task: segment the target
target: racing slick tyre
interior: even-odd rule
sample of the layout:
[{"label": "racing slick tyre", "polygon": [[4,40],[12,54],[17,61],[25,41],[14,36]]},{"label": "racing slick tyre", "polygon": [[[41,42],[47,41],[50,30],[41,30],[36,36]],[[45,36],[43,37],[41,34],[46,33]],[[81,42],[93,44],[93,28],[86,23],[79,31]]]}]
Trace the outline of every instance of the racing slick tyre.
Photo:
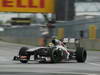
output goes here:
[{"label": "racing slick tyre", "polygon": [[76,58],[77,62],[82,63],[84,63],[86,60],[87,56],[87,52],[84,48],[80,47],[78,47],[76,51]]},{"label": "racing slick tyre", "polygon": [[54,48],[52,51],[51,56],[51,62],[53,63],[57,63],[61,61],[62,59],[62,51],[58,49],[58,50]]},{"label": "racing slick tyre", "polygon": [[21,63],[27,63],[30,58],[31,57],[27,54],[26,50],[28,50],[28,48],[26,47],[22,47],[19,52],[19,59]]}]

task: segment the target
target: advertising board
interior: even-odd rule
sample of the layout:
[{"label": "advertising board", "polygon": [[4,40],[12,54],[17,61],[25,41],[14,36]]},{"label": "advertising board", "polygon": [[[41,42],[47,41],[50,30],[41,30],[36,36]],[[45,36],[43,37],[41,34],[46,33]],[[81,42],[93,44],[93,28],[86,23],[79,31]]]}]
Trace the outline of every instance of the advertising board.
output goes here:
[{"label": "advertising board", "polygon": [[54,11],[54,0],[0,0],[0,12],[27,12],[40,13],[53,13]]}]

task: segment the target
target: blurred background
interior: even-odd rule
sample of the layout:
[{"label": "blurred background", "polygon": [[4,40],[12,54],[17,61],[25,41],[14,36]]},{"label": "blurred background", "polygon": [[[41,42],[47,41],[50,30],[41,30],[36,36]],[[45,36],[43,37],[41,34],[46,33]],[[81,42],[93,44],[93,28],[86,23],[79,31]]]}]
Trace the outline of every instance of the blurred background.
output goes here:
[{"label": "blurred background", "polygon": [[81,40],[81,45],[90,50],[100,50],[100,30],[100,1],[98,0],[56,0],[55,5],[55,13],[24,13],[6,12],[0,12],[0,40],[10,42],[26,44],[38,46],[43,46],[47,45],[47,43],[51,40],[53,36],[55,36],[59,39],[61,39],[65,37],[68,38],[77,38]]}]

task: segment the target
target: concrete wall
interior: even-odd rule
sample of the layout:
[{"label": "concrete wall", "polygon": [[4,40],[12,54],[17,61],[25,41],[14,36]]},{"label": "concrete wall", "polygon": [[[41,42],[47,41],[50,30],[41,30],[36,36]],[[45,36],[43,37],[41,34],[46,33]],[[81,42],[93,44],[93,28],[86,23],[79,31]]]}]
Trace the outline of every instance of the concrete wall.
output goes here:
[{"label": "concrete wall", "polygon": [[38,45],[38,41],[41,35],[40,36],[40,31],[38,26],[29,26],[31,27],[26,26],[22,27],[18,26],[20,27],[16,27],[12,26],[14,27],[3,27],[4,29],[4,31],[0,31],[0,39],[5,41],[18,43],[29,44],[34,45]]},{"label": "concrete wall", "polygon": [[[54,30],[49,32],[51,36],[52,35],[56,35],[56,36],[60,38],[58,39],[65,37],[72,38],[76,38],[81,39],[80,36],[80,32],[82,29],[85,33],[84,32],[84,36],[81,41],[81,45],[85,47],[85,48],[90,50],[94,49],[96,50],[100,50],[100,40],[97,39],[100,39],[100,18],[95,18],[97,19],[81,20],[76,21],[56,22],[58,23],[54,24],[55,26],[56,27],[52,29]],[[35,45],[40,45],[39,42],[44,36],[42,35],[43,31],[41,30],[45,30],[46,32],[48,29],[48,28],[44,26],[44,27],[45,28],[41,29],[41,27],[37,25],[33,26],[26,26],[20,27],[22,26],[16,27],[17,26],[7,27],[3,27],[4,29],[4,31],[1,30],[0,33],[0,39],[6,41],[10,42],[21,43]],[[89,26],[92,26],[90,25],[95,25],[96,27],[96,39],[90,40],[89,37]],[[50,39],[48,38],[47,38],[48,40]]]},{"label": "concrete wall", "polygon": [[[65,33],[64,31],[65,37],[73,37],[80,38],[80,31],[83,30],[84,32],[84,39],[89,39],[89,28],[92,24],[93,25],[96,27],[96,39],[100,39],[100,33],[99,35],[100,31],[100,18],[95,18],[91,19],[87,19],[81,20],[71,21],[61,22],[57,22],[56,24],[56,28],[60,28],[60,27],[64,28]],[[57,31],[57,30],[56,29],[56,31]]]},{"label": "concrete wall", "polygon": [[82,39],[81,42],[81,46],[86,48],[88,50],[100,50],[100,39],[92,40],[86,39]]}]

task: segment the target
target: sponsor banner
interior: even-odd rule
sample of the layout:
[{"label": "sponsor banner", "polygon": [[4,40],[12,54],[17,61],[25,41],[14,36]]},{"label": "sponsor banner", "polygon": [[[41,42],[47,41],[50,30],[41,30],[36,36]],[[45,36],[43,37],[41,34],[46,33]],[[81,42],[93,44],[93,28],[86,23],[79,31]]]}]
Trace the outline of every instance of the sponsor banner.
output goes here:
[{"label": "sponsor banner", "polygon": [[40,13],[53,13],[54,11],[54,0],[0,0],[0,12],[27,12]]},{"label": "sponsor banner", "polygon": [[64,38],[64,28],[58,28],[57,34],[57,38],[60,39]]},{"label": "sponsor banner", "polygon": [[94,25],[90,25],[89,28],[89,39],[94,40],[96,39],[96,26]]}]

